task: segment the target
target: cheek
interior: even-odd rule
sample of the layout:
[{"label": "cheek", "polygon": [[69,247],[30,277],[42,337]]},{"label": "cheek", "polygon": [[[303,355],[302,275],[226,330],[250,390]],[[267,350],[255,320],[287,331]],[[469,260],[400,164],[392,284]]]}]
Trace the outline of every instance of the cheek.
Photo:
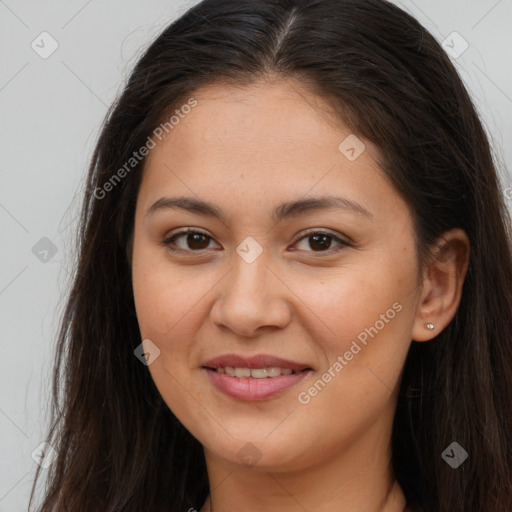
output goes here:
[{"label": "cheek", "polygon": [[394,388],[397,384],[408,351],[414,316],[414,294],[409,293],[414,289],[415,267],[402,265],[400,274],[389,261],[383,259],[361,272],[354,268],[345,275],[327,281],[321,286],[304,289],[304,296],[310,298],[308,304],[316,315],[312,315],[315,319],[309,327],[310,331],[315,333],[315,343],[323,354],[323,364],[314,379],[297,389],[298,412],[304,427],[312,423],[318,427],[312,418],[323,418],[327,421],[332,421],[333,415],[344,419],[337,423],[337,430],[322,426],[326,449],[332,443],[357,435],[363,425],[369,425],[386,410],[386,414],[391,414]]},{"label": "cheek", "polygon": [[318,280],[311,279],[303,280],[299,295],[310,311],[312,320],[315,324],[315,335],[322,339],[322,345],[330,360],[350,349],[352,341],[359,339],[363,343],[377,336],[381,339],[389,339],[390,344],[400,344],[401,340],[406,341],[412,325],[416,285],[416,268],[413,254],[401,254],[400,260],[392,254],[368,255],[361,256],[368,262],[361,262],[357,265],[337,269],[329,278]]},{"label": "cheek", "polygon": [[168,336],[172,337],[174,332],[180,328],[180,324],[186,324],[198,314],[196,310],[207,298],[207,294],[209,290],[213,289],[216,282],[215,275],[207,272],[199,272],[197,266],[181,267],[172,265],[162,252],[149,248],[135,245],[132,272],[132,277],[134,297],[137,315],[142,336],[162,338]]},{"label": "cheek", "polygon": [[164,279],[151,277],[145,281],[136,305],[138,321],[142,339],[149,339],[157,346],[160,351],[158,358],[149,367],[153,379],[164,399],[172,409],[184,384],[190,379],[190,372],[196,368],[200,356],[197,352],[195,341],[201,325],[201,315],[208,314],[205,309],[205,303],[200,301],[203,294],[196,288],[190,291],[190,282],[183,281],[183,289],[175,281],[173,286],[166,286]]},{"label": "cheek", "polygon": [[203,409],[193,410],[201,401],[191,401],[189,393],[184,390],[190,389],[190,373],[196,363],[194,339],[200,326],[201,315],[205,315],[205,293],[214,286],[215,280],[211,280],[205,273],[199,278],[197,270],[173,267],[153,250],[135,246],[132,270],[132,279],[137,318],[142,339],[150,339],[160,350],[158,357],[148,367],[152,378],[162,397],[169,407],[189,429],[194,426],[187,423],[191,417],[201,417],[203,421],[208,421],[206,417],[202,418]]}]

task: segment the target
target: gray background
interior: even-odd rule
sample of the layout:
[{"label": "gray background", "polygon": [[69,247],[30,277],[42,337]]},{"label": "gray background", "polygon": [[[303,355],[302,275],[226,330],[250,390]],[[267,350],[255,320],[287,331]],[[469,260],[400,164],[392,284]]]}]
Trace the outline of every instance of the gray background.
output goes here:
[{"label": "gray background", "polygon": [[[132,1],[122,0],[82,0],[60,1],[0,0],[0,230],[0,321],[1,328],[0,399],[0,512],[16,512],[27,510],[28,497],[36,466],[31,454],[44,439],[49,398],[52,355],[56,331],[73,262],[72,245],[86,168],[107,107],[121,90],[122,84],[144,47],[174,18],[195,2],[171,0]],[[417,17],[440,41],[446,40],[459,52],[465,40],[469,46],[461,56],[453,59],[476,103],[493,144],[505,188],[511,187],[512,139],[512,0],[416,0],[397,3]],[[39,35],[46,30],[57,43],[58,49],[45,59],[31,47],[33,40],[39,53],[49,52],[53,43],[47,36]],[[507,188],[508,205],[512,207],[512,188]],[[451,35],[455,31],[464,39]]]}]

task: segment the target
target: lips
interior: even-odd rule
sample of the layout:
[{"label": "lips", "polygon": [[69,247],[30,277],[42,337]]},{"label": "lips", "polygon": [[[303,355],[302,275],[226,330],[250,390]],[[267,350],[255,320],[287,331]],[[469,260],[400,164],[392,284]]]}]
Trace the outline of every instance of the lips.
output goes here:
[{"label": "lips", "polygon": [[259,354],[251,356],[242,356],[235,354],[226,354],[209,360],[204,363],[203,367],[208,369],[227,368],[225,367],[255,369],[275,367],[290,369],[297,373],[312,368],[308,365],[269,355],[263,354]]},{"label": "lips", "polygon": [[[236,399],[245,401],[266,400],[282,394],[286,390],[295,385],[313,371],[308,365],[273,356],[263,354],[251,356],[241,356],[233,354],[227,354],[210,360],[204,363],[203,368],[214,387],[224,394]],[[270,372],[275,372],[275,376],[258,374],[260,369],[265,369]]]}]

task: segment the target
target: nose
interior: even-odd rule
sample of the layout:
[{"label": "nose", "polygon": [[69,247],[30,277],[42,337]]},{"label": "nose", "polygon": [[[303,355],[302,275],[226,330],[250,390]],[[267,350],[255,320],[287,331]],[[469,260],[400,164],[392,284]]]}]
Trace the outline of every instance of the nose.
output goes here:
[{"label": "nose", "polygon": [[251,338],[259,335],[266,330],[282,329],[287,326],[290,321],[291,315],[289,299],[291,292],[286,286],[275,271],[271,269],[263,253],[255,260],[249,263],[235,253],[233,267],[219,284],[219,294],[210,312],[211,319],[216,326],[222,329],[228,329],[237,335]]}]

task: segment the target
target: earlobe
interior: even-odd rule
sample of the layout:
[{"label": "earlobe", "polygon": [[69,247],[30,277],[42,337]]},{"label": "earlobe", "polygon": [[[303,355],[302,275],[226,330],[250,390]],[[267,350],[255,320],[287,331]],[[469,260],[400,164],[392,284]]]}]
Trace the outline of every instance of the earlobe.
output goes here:
[{"label": "earlobe", "polygon": [[412,333],[412,339],[419,342],[428,341],[436,336],[451,322],[458,308],[462,294],[463,284],[467,271],[469,260],[470,243],[466,234],[462,229],[456,228],[443,234],[433,247],[428,265],[425,270]]}]

